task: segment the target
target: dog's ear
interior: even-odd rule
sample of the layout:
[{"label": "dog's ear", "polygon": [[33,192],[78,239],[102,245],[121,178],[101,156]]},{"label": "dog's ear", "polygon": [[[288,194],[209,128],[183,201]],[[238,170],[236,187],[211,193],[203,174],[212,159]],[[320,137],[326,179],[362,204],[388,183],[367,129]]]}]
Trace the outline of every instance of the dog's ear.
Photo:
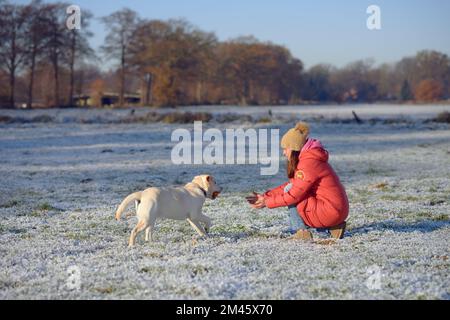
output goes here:
[{"label": "dog's ear", "polygon": [[211,176],[209,175],[206,176],[206,181],[209,182],[211,181]]}]

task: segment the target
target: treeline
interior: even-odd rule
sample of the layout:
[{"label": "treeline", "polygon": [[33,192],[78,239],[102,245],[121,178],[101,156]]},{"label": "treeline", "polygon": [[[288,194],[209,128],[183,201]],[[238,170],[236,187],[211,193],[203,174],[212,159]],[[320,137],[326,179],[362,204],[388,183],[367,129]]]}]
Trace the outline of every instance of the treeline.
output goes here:
[{"label": "treeline", "polygon": [[385,64],[375,67],[373,60],[364,60],[351,63],[345,67],[339,69],[327,64],[322,64],[314,66],[305,73],[303,79],[302,97],[306,100],[325,102],[364,102],[387,101],[407,101],[430,102],[448,99],[450,95],[450,60],[447,55],[439,52],[423,50],[411,57],[406,57],[396,63],[390,64]]},{"label": "treeline", "polygon": [[[107,93],[116,93],[118,97],[117,106],[127,105],[126,95],[132,93],[139,93],[142,105],[164,106],[208,104],[256,105],[296,104],[306,102],[325,102],[424,101],[448,99],[450,91],[450,60],[447,55],[433,51],[420,51],[416,56],[404,58],[397,63],[374,66],[373,60],[359,61],[342,68],[321,64],[305,70],[300,59],[296,58],[284,47],[272,43],[259,41],[253,37],[241,37],[221,43],[213,33],[200,30],[183,19],[165,21],[143,19],[135,12],[126,8],[101,19],[108,31],[100,51],[95,53],[88,43],[92,33],[89,26],[93,16],[90,12],[82,11],[82,25],[80,30],[69,30],[66,25],[68,3],[46,3],[36,0],[27,5],[18,5],[0,0],[0,106],[13,107],[18,105],[51,107],[74,106],[79,96],[88,95],[93,106],[103,106],[102,97]],[[112,68],[107,73],[97,66],[103,62]]]}]

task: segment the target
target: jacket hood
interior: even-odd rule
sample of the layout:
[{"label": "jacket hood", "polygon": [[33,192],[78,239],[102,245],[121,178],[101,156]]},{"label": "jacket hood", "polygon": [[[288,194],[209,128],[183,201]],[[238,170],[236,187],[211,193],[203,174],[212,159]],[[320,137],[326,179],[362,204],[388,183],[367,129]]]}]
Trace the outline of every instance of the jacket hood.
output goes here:
[{"label": "jacket hood", "polygon": [[327,149],[326,151],[323,146],[319,140],[313,139],[309,138],[311,139],[308,139],[299,156],[299,160],[306,159],[313,159],[324,162],[327,162],[329,157]]},{"label": "jacket hood", "polygon": [[318,140],[316,139],[308,138],[305,142],[301,150],[301,152],[311,149],[316,148],[323,148],[323,147],[322,143]]}]

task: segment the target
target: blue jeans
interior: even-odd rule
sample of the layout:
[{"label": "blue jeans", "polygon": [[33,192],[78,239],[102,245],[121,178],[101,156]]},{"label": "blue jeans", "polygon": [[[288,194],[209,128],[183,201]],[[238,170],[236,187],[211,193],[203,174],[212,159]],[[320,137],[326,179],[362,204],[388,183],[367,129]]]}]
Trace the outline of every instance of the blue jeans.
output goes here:
[{"label": "blue jeans", "polygon": [[[296,204],[288,206],[288,215],[290,223],[291,231],[304,230],[309,229],[309,228],[304,222],[300,215],[298,213]],[[286,194],[292,187],[292,183],[289,183],[289,184],[285,186],[284,191]]]},{"label": "blue jeans", "polygon": [[[297,208],[297,204],[293,204],[293,205],[288,206],[288,213],[290,224],[291,231],[304,230],[310,229],[310,227],[306,225],[301,217],[298,213]],[[289,183],[289,184],[285,186],[284,191],[286,194],[292,187],[292,183]],[[329,233],[329,230],[326,228],[316,228],[316,231],[321,232]]]}]

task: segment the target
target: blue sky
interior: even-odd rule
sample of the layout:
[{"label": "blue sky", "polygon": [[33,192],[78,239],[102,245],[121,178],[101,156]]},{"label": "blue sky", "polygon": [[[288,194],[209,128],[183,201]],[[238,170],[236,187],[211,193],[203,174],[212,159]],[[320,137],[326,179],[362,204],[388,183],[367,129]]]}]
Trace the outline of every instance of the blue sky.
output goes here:
[{"label": "blue sky", "polygon": [[[135,10],[144,18],[155,19],[184,18],[203,30],[215,32],[220,41],[243,35],[253,35],[262,40],[284,45],[290,49],[293,55],[301,59],[307,67],[323,62],[341,66],[358,59],[373,58],[378,63],[393,62],[424,49],[434,49],[450,55],[450,0],[345,0],[341,1],[331,0],[306,1],[300,0],[163,0],[119,0],[115,1],[93,0],[74,0],[70,2],[90,11],[98,18],[125,7]],[[382,30],[369,31],[366,26],[367,15],[366,10],[371,3],[381,7],[381,16]],[[95,34],[91,41],[94,49],[102,44],[106,31],[101,23],[97,20],[91,24],[91,29]],[[15,3],[29,3],[25,0],[11,0]]]}]

